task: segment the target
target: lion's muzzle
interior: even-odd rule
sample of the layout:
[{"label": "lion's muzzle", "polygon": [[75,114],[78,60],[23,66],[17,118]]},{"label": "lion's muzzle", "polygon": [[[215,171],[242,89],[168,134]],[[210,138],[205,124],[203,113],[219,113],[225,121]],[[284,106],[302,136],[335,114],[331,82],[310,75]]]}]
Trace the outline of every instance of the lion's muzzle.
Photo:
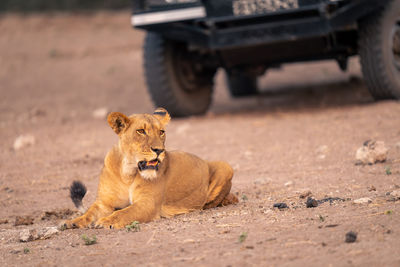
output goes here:
[{"label": "lion's muzzle", "polygon": [[142,171],[150,169],[158,171],[159,165],[160,165],[160,161],[157,159],[153,159],[155,160],[147,161],[142,161],[138,162],[138,168],[141,172]]}]

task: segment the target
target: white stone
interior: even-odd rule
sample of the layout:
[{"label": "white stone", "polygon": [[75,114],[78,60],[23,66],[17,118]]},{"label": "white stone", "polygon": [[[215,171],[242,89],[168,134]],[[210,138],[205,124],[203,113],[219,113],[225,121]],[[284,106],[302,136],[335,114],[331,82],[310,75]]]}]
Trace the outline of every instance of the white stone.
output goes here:
[{"label": "white stone", "polygon": [[14,150],[19,150],[25,147],[30,146],[35,144],[35,138],[33,135],[27,134],[25,135],[21,135],[16,138],[13,145]]},{"label": "white stone", "polygon": [[395,146],[397,149],[400,149],[400,142],[397,142]]},{"label": "white stone", "polygon": [[358,149],[356,153],[356,163],[359,164],[373,164],[377,162],[382,162],[386,161],[388,150],[385,145],[386,144],[382,141],[366,141],[363,146]]},{"label": "white stone", "polygon": [[284,186],[288,187],[293,185],[293,181],[289,181],[285,183]]},{"label": "white stone", "polygon": [[394,190],[396,191],[392,191],[390,194],[391,196],[396,198],[400,198],[400,190]]},{"label": "white stone", "polygon": [[326,145],[321,145],[323,146],[319,146],[316,151],[318,154],[324,154],[328,152],[328,146]]},{"label": "white stone", "polygon": [[46,228],[36,229],[25,229],[20,232],[20,236],[19,238],[20,242],[28,242],[40,239],[47,239],[58,233],[60,231],[56,228],[58,227],[44,227]]},{"label": "white stone", "polygon": [[54,235],[58,233],[60,231],[56,228],[58,227],[47,227],[42,229],[41,229],[38,234],[38,238],[43,239],[47,239]]},{"label": "white stone", "polygon": [[35,240],[36,232],[36,231],[28,229],[25,229],[20,232],[20,236],[19,238],[20,242],[27,242]]},{"label": "white stone", "polygon": [[366,197],[362,198],[360,198],[353,201],[355,204],[360,204],[371,203],[372,201],[370,198]]},{"label": "white stone", "polygon": [[256,179],[255,179],[253,183],[256,184],[262,184],[260,185],[266,184],[270,182],[270,179],[268,178],[260,177]]}]

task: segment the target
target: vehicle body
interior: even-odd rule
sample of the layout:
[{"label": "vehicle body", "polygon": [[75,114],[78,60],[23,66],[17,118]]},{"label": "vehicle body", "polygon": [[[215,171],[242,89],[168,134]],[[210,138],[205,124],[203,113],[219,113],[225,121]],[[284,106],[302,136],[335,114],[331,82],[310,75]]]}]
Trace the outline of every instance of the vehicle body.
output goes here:
[{"label": "vehicle body", "polygon": [[227,84],[232,96],[236,97],[257,94],[257,77],[261,75],[269,68],[276,67],[284,63],[330,59],[336,60],[342,70],[346,70],[348,58],[355,55],[360,55],[364,77],[371,94],[377,99],[395,98],[400,100],[400,0],[202,0],[135,0],[133,4],[132,26],[147,31],[144,50],[145,70],[148,88],[156,105],[166,107],[175,117],[205,113],[211,101],[213,77],[218,68],[224,68],[227,75]]}]

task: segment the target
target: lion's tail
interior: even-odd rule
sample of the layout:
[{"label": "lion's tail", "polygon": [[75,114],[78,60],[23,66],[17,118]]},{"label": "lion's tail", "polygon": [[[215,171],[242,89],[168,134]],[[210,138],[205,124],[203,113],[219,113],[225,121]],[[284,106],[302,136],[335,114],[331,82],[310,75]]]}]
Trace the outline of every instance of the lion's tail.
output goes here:
[{"label": "lion's tail", "polygon": [[87,191],[86,187],[85,186],[82,182],[78,181],[73,181],[73,182],[70,187],[70,195],[71,199],[76,207],[81,213],[85,213],[85,208],[83,207],[82,200],[84,197]]}]

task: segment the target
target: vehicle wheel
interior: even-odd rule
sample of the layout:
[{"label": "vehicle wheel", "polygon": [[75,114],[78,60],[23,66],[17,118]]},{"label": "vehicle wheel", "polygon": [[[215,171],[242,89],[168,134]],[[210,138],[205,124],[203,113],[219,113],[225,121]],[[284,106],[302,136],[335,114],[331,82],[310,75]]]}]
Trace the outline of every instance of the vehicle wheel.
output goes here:
[{"label": "vehicle wheel", "polygon": [[229,71],[226,71],[226,82],[229,90],[232,97],[241,97],[254,95],[258,94],[257,85],[257,76],[251,75],[244,72],[235,72],[233,73]]},{"label": "vehicle wheel", "polygon": [[393,0],[383,8],[359,22],[359,52],[363,75],[368,88],[370,92],[375,99],[400,99],[400,0]]},{"label": "vehicle wheel", "polygon": [[189,52],[186,45],[182,43],[178,43],[164,38],[158,34],[149,32],[146,36],[144,46],[144,67],[148,90],[150,93],[153,101],[156,106],[166,108],[172,116],[186,116],[202,114],[206,112],[211,102],[214,75],[216,70],[214,69],[205,68],[200,62],[199,55],[193,52]]}]

